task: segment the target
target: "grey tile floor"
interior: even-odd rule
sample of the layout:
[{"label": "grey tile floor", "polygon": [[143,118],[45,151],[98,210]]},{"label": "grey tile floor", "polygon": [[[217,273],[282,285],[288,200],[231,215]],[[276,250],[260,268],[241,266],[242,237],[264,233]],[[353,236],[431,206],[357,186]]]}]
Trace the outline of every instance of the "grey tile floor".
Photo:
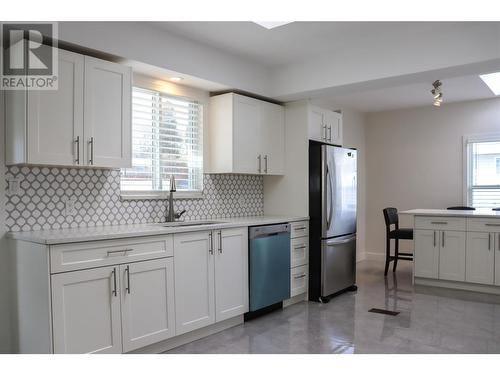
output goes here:
[{"label": "grey tile floor", "polygon": [[[500,297],[438,288],[413,287],[411,281],[411,264],[402,261],[395,275],[391,273],[386,280],[383,276],[383,264],[365,261],[358,263],[357,277],[358,291],[344,294],[333,299],[327,304],[303,302],[202,339],[174,349],[168,352],[173,354],[188,353],[500,353]],[[367,312],[372,307],[401,311],[398,316],[388,316]]]}]

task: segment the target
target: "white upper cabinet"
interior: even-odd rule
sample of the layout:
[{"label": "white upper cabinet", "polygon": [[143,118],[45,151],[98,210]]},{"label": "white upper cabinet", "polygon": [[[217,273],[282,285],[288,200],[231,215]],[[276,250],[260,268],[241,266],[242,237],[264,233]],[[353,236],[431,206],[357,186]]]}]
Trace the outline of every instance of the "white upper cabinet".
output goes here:
[{"label": "white upper cabinet", "polygon": [[22,91],[9,91],[5,92],[6,144],[6,164],[58,165],[63,166],[96,166],[108,168],[129,167],[131,162],[131,68],[122,65],[59,49],[58,54],[58,90]]},{"label": "white upper cabinet", "polygon": [[342,115],[336,112],[318,107],[313,105],[309,105],[308,122],[309,122],[308,127],[309,139],[321,142],[338,145],[342,145]]},{"label": "white upper cabinet", "polygon": [[285,141],[284,110],[282,106],[266,102],[252,98],[232,93],[212,97],[210,101],[209,116],[209,160],[206,167],[209,173],[234,173],[279,175],[284,173],[284,145]]},{"label": "white upper cabinet", "polygon": [[87,158],[86,163],[93,166],[118,168],[123,167],[131,167],[131,96],[132,76],[130,67],[90,57],[85,57],[85,90],[84,133],[86,144]]}]

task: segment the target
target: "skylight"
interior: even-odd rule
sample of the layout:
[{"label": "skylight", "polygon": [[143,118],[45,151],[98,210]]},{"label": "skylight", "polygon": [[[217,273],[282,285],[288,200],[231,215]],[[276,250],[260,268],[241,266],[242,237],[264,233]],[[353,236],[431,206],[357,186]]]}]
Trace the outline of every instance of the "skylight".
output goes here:
[{"label": "skylight", "polygon": [[500,95],[500,72],[495,73],[480,75],[480,77],[486,84],[495,95]]},{"label": "skylight", "polygon": [[276,28],[293,22],[294,21],[284,21],[286,22],[280,21],[255,21],[253,22],[265,28],[270,29]]}]

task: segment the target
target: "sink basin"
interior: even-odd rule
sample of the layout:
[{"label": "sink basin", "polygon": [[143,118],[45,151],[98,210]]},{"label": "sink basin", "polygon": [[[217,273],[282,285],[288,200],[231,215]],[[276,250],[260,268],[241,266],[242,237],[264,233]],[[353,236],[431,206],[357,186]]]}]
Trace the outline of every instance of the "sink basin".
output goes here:
[{"label": "sink basin", "polygon": [[217,221],[180,221],[178,222],[171,222],[156,224],[157,225],[165,227],[178,227],[193,226],[197,226],[215,224],[220,224],[225,222]]}]

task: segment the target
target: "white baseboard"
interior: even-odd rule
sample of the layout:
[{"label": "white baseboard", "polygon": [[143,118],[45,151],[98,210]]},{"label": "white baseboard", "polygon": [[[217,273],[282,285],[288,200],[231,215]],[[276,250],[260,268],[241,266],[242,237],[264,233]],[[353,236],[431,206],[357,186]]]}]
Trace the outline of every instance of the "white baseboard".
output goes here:
[{"label": "white baseboard", "polygon": [[366,254],[364,251],[362,251],[358,253],[356,257],[356,262],[358,263],[367,259]]}]

